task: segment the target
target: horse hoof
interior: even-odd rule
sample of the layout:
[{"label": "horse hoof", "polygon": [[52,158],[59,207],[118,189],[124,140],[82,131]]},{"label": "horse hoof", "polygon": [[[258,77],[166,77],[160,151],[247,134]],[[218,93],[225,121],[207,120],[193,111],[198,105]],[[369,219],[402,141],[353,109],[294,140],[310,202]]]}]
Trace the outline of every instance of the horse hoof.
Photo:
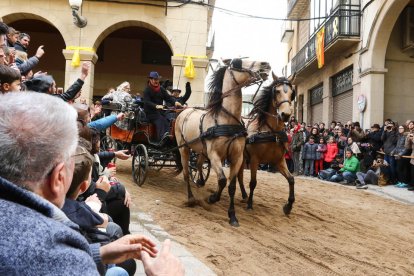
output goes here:
[{"label": "horse hoof", "polygon": [[286,216],[287,216],[291,213],[292,207],[288,204],[286,203],[283,208],[283,211]]},{"label": "horse hoof", "polygon": [[231,226],[235,227],[239,227],[240,226],[237,220],[237,219],[233,220],[230,220],[229,222]]},{"label": "horse hoof", "polygon": [[216,197],[214,194],[210,195],[208,198],[208,202],[209,204],[213,204],[217,202]]},{"label": "horse hoof", "polygon": [[205,181],[200,179],[199,178],[196,182],[196,184],[198,187],[202,187],[205,186]]},{"label": "horse hoof", "polygon": [[188,204],[187,202],[188,207],[194,207],[196,205],[196,201],[194,197],[188,199]]}]

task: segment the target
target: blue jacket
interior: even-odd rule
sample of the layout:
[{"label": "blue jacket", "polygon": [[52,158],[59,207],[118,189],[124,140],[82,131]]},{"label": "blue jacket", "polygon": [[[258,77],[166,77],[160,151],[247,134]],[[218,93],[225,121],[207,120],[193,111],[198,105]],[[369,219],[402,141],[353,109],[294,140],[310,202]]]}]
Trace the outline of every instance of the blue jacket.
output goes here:
[{"label": "blue jacket", "polygon": [[317,160],[317,152],[318,144],[314,143],[315,144],[311,144],[308,142],[304,145],[302,153],[302,159],[305,160]]},{"label": "blue jacket", "polygon": [[114,124],[117,120],[117,119],[116,115],[111,115],[106,117],[105,117],[95,121],[88,123],[88,127],[93,128],[94,128],[100,131],[104,130]]},{"label": "blue jacket", "polygon": [[76,275],[98,275],[97,264],[100,269],[104,268],[99,255],[100,244],[89,245],[85,238],[77,231],[79,227],[68,219],[61,210],[46,200],[31,192],[23,189],[0,177],[0,232],[2,236],[0,240],[0,275]]}]

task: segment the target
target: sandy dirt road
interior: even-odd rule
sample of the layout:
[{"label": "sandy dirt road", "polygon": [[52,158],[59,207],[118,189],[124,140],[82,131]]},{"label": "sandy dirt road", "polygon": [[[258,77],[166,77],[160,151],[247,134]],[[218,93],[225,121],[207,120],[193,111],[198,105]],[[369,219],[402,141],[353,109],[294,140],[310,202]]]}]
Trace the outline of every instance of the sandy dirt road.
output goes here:
[{"label": "sandy dirt road", "polygon": [[[288,183],[281,175],[259,171],[253,211],[247,211],[238,189],[236,193],[236,213],[241,227],[233,228],[228,223],[227,212],[229,201],[227,189],[224,190],[221,201],[213,205],[204,204],[205,198],[216,189],[216,177],[212,174],[204,188],[196,189],[196,195],[203,203],[193,208],[186,207],[185,187],[181,175],[173,177],[172,172],[166,169],[156,173],[150,173],[146,183],[141,188],[132,183],[130,161],[118,161],[117,171],[119,177],[133,195],[134,209],[146,212],[176,240],[184,246],[219,275],[410,275],[414,275],[414,206],[377,196],[366,191],[335,184],[327,184],[311,178],[296,178],[296,202],[289,218],[283,214],[282,207],[288,196]],[[245,183],[249,183],[249,174],[245,171]]]}]

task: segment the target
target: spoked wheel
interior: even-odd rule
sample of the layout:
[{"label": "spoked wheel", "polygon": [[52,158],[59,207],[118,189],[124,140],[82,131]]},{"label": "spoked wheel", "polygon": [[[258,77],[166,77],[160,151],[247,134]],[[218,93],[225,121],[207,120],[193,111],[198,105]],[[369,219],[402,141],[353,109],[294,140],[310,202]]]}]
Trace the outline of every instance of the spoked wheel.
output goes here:
[{"label": "spoked wheel", "polygon": [[[191,151],[190,155],[189,166],[189,172],[191,180],[196,184],[198,185],[201,183],[197,183],[200,177],[199,176],[199,172],[197,168],[197,161],[199,154],[195,153],[196,152]],[[202,168],[202,173],[204,181],[205,182],[206,182],[209,176],[210,172],[211,165],[209,160],[208,159],[203,163]]]},{"label": "spoked wheel", "polygon": [[133,156],[132,163],[132,176],[134,181],[138,186],[142,186],[147,176],[148,168],[148,155],[147,150],[145,146],[141,144],[139,144],[135,149]]},{"label": "spoked wheel", "polygon": [[108,136],[105,136],[101,138],[101,149],[102,151],[106,151],[110,149],[112,149],[116,150],[117,148],[117,143],[112,137]]}]

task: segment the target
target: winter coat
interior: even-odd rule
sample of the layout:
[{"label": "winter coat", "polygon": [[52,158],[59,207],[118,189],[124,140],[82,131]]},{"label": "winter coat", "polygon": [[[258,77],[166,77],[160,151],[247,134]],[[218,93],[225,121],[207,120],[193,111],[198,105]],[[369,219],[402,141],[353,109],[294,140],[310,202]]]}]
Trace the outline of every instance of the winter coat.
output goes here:
[{"label": "winter coat", "polygon": [[367,142],[370,143],[374,151],[379,151],[381,148],[383,144],[381,138],[382,134],[381,131],[374,131],[369,133],[368,133],[366,137],[367,138]]},{"label": "winter coat", "polygon": [[310,144],[309,142],[305,144],[303,148],[302,157],[303,160],[316,160],[316,151],[318,147],[318,144]]},{"label": "winter coat", "polygon": [[324,161],[329,163],[333,161],[338,153],[339,152],[338,147],[336,143],[328,143],[327,146],[327,150],[324,156]]},{"label": "winter coat", "polygon": [[159,116],[160,112],[160,111],[156,109],[156,105],[163,105],[163,101],[168,102],[172,105],[175,105],[175,99],[171,96],[168,93],[163,87],[160,87],[160,91],[157,92],[153,90],[150,86],[147,86],[144,91],[144,110],[147,116],[148,117]]},{"label": "winter coat", "polygon": [[360,171],[360,163],[358,159],[353,155],[349,158],[344,160],[344,167],[339,170],[341,172],[351,172],[355,173]]},{"label": "winter coat", "polygon": [[322,159],[323,161],[325,153],[327,150],[327,145],[325,144],[318,144],[317,152],[316,156],[316,160],[320,160]]},{"label": "winter coat", "polygon": [[31,70],[39,63],[39,59],[35,56],[32,57],[25,61],[18,58],[16,60],[16,65],[22,75],[25,75]]},{"label": "winter coat", "polygon": [[[175,100],[176,101],[180,102],[183,106],[185,104],[191,95],[192,92],[190,83],[188,81],[186,84],[186,91],[184,95],[185,96],[178,97],[176,98],[172,96]],[[166,102],[166,105],[170,107],[173,107],[175,104],[176,103],[172,104],[170,102]]]},{"label": "winter coat", "polygon": [[398,155],[400,156],[409,154],[410,150],[405,147],[406,140],[407,138],[405,134],[400,134],[400,132],[397,136],[397,142],[396,146],[392,152],[391,151],[391,155]]},{"label": "winter coat", "polygon": [[63,275],[69,273],[75,275],[98,275],[97,265],[103,272],[104,268],[100,258],[100,244],[89,245],[87,241],[79,232],[79,227],[68,219],[63,212],[47,200],[0,177],[0,222],[0,234],[2,232],[0,256],[0,275]]},{"label": "winter coat", "polygon": [[382,135],[381,140],[383,141],[383,145],[384,153],[388,155],[392,154],[391,153],[395,148],[398,140],[397,133],[396,131],[384,131]]},{"label": "winter coat", "polygon": [[291,147],[293,152],[300,152],[302,147],[304,143],[304,136],[302,131],[299,131],[295,133],[294,134],[292,137],[292,142]]},{"label": "winter coat", "polygon": [[348,136],[351,137],[354,142],[359,142],[363,140],[365,136],[365,134],[363,130],[361,128],[360,131],[355,130],[357,129],[352,129],[354,130],[351,130]]}]

